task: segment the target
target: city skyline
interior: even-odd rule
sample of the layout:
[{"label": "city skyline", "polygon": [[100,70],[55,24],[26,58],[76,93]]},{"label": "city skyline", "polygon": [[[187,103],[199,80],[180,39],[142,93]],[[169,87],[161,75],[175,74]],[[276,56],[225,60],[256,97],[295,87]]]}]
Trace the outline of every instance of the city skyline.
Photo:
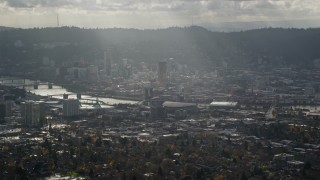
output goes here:
[{"label": "city skyline", "polygon": [[135,1],[123,0],[119,2],[112,0],[0,0],[0,162],[0,174],[3,179],[160,179],[186,180],[191,179],[237,179],[241,180],[256,179],[268,180],[279,179],[320,179],[320,62],[320,27],[316,20],[319,16],[318,7],[320,3],[300,0],[206,0],[201,1],[189,0],[143,0]]},{"label": "city skyline", "polygon": [[146,29],[163,28],[175,26],[185,26],[196,25],[203,26],[210,29],[220,29],[222,30],[236,28],[245,29],[267,27],[295,27],[299,28],[318,27],[320,16],[320,2],[296,0],[297,1],[279,0],[226,0],[222,1],[214,0],[210,1],[206,0],[201,1],[189,0],[159,1],[154,0],[148,1],[143,0],[137,1],[93,0],[79,0],[75,1],[63,0],[56,1],[36,0],[0,0],[0,26],[27,28],[38,27],[54,27],[58,25],[57,16],[59,16],[59,26],[73,26],[89,28],[110,28],[114,27]]}]

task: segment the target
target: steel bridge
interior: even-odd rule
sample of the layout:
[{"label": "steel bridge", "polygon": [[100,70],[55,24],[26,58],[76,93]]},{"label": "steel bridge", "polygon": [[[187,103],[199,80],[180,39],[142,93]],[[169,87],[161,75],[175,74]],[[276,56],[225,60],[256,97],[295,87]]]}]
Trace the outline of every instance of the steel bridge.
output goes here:
[{"label": "steel bridge", "polygon": [[108,104],[104,102],[98,99],[98,98],[94,100],[95,99],[82,98],[80,93],[74,94],[76,93],[64,93],[66,94],[62,94],[48,95],[48,97],[49,99],[57,97],[63,97],[63,99],[68,99],[70,95],[76,95],[77,97],[77,98],[81,104],[86,104],[95,105],[99,104],[100,105],[106,105]]},{"label": "steel bridge", "polygon": [[[33,89],[38,89],[40,85],[47,85],[48,89],[53,89],[53,84],[51,83],[43,83],[36,81],[32,81],[29,83],[26,82],[26,79],[18,79],[9,78],[5,79],[0,79],[0,85],[13,86],[25,88],[26,87],[33,87]],[[62,88],[57,88],[60,89]],[[56,87],[55,89],[57,89]]]}]

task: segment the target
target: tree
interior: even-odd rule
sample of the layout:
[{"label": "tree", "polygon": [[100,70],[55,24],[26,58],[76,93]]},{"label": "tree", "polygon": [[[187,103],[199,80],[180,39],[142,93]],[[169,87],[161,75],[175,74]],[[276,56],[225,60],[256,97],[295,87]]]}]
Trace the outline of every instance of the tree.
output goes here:
[{"label": "tree", "polygon": [[224,149],[223,149],[221,153],[222,156],[226,158],[230,158],[230,153]]},{"label": "tree", "polygon": [[23,180],[27,180],[28,178],[27,179],[27,174],[25,170],[23,168],[22,169],[20,165],[19,167],[17,167],[15,172],[18,177],[21,177],[19,179]]},{"label": "tree", "polygon": [[93,162],[97,162],[99,159],[97,154],[96,153],[92,153],[90,156],[90,161]]},{"label": "tree", "polygon": [[172,147],[171,148],[169,147],[168,146],[165,152],[165,153],[167,157],[172,159],[174,157]]},{"label": "tree", "polygon": [[193,180],[193,177],[189,175],[186,175],[181,177],[180,176],[179,180]]},{"label": "tree", "polygon": [[40,173],[40,169],[42,165],[42,163],[41,165],[38,161],[38,163],[36,163],[33,169],[33,172],[37,174],[38,176]]},{"label": "tree", "polygon": [[244,141],[243,146],[245,150],[248,150],[248,146],[249,146],[247,141]]},{"label": "tree", "polygon": [[75,149],[72,147],[70,147],[69,152],[70,152],[70,156],[76,155],[75,154]]},{"label": "tree", "polygon": [[127,145],[128,141],[128,138],[124,137],[125,138],[120,138],[120,143],[123,145]]},{"label": "tree", "polygon": [[135,175],[133,175],[132,180],[138,180],[137,176]]},{"label": "tree", "polygon": [[308,170],[312,168],[311,162],[309,161],[307,161],[304,166],[304,170]]},{"label": "tree", "polygon": [[62,136],[60,134],[58,137],[58,142],[61,143],[62,141]]},{"label": "tree", "polygon": [[241,180],[248,180],[248,179],[245,172],[242,172],[240,179]]},{"label": "tree", "polygon": [[194,139],[193,138],[192,145],[192,146],[196,146],[197,145],[197,141]]},{"label": "tree", "polygon": [[254,166],[253,173],[256,175],[261,175],[263,172],[261,168],[257,166]]},{"label": "tree", "polygon": [[199,169],[198,171],[197,169],[196,175],[196,179],[205,179],[205,173],[203,169]]},{"label": "tree", "polygon": [[52,153],[52,158],[54,161],[55,170],[58,166],[58,161],[57,154],[54,150]]},{"label": "tree", "polygon": [[148,159],[151,157],[152,153],[149,149],[146,153],[145,151],[145,157]]},{"label": "tree", "polygon": [[95,144],[96,147],[101,147],[102,145],[102,141],[100,136],[96,141]]},{"label": "tree", "polygon": [[164,175],[163,170],[161,166],[159,166],[158,169],[158,176],[163,177]]},{"label": "tree", "polygon": [[90,178],[94,178],[94,172],[92,168],[90,168],[89,175]]}]

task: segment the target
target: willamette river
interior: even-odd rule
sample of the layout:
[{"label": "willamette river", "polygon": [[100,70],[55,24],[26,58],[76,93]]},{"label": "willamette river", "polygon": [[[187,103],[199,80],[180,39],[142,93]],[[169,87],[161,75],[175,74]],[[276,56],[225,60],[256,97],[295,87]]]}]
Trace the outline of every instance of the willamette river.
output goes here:
[{"label": "willamette river", "polygon": [[[20,87],[22,88],[24,84],[26,84],[25,88],[27,92],[29,92],[42,96],[54,96],[54,98],[58,98],[61,99],[63,98],[62,94],[73,94],[68,96],[69,99],[76,99],[76,93],[69,91],[66,89],[60,86],[53,84],[53,85],[52,89],[49,89],[47,84],[49,83],[47,82],[43,82],[26,79],[21,79],[14,77],[0,77],[0,85],[15,86]],[[99,97],[99,100],[109,105],[122,104],[134,104],[138,103],[138,101],[126,100],[121,99],[109,98]],[[82,98],[85,99],[89,99],[96,100],[96,97],[93,97],[88,95],[82,94]],[[35,82],[39,82],[39,84],[38,89],[34,89],[33,85]]]}]

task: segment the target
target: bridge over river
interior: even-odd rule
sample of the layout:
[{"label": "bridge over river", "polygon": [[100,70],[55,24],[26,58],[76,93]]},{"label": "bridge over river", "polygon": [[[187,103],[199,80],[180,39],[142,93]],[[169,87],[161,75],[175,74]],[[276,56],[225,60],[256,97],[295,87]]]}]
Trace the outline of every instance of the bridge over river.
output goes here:
[{"label": "bridge over river", "polygon": [[25,89],[29,92],[33,94],[54,99],[79,99],[80,102],[84,104],[97,104],[97,102],[101,105],[105,105],[128,104],[135,104],[139,102],[141,101],[139,101],[126,99],[124,98],[118,98],[98,97],[95,95],[91,95],[76,93],[69,91],[62,86],[59,86],[52,83],[46,82],[36,81],[32,80],[13,77],[0,77],[0,85],[9,86],[21,87]]},{"label": "bridge over river", "polygon": [[41,86],[46,85],[48,89],[59,88],[64,88],[61,86],[53,86],[53,83],[48,82],[32,81],[25,79],[13,78],[9,77],[5,77],[0,79],[0,85],[10,86],[21,87],[25,89],[27,87],[33,87],[33,89],[38,89],[40,85]]}]

